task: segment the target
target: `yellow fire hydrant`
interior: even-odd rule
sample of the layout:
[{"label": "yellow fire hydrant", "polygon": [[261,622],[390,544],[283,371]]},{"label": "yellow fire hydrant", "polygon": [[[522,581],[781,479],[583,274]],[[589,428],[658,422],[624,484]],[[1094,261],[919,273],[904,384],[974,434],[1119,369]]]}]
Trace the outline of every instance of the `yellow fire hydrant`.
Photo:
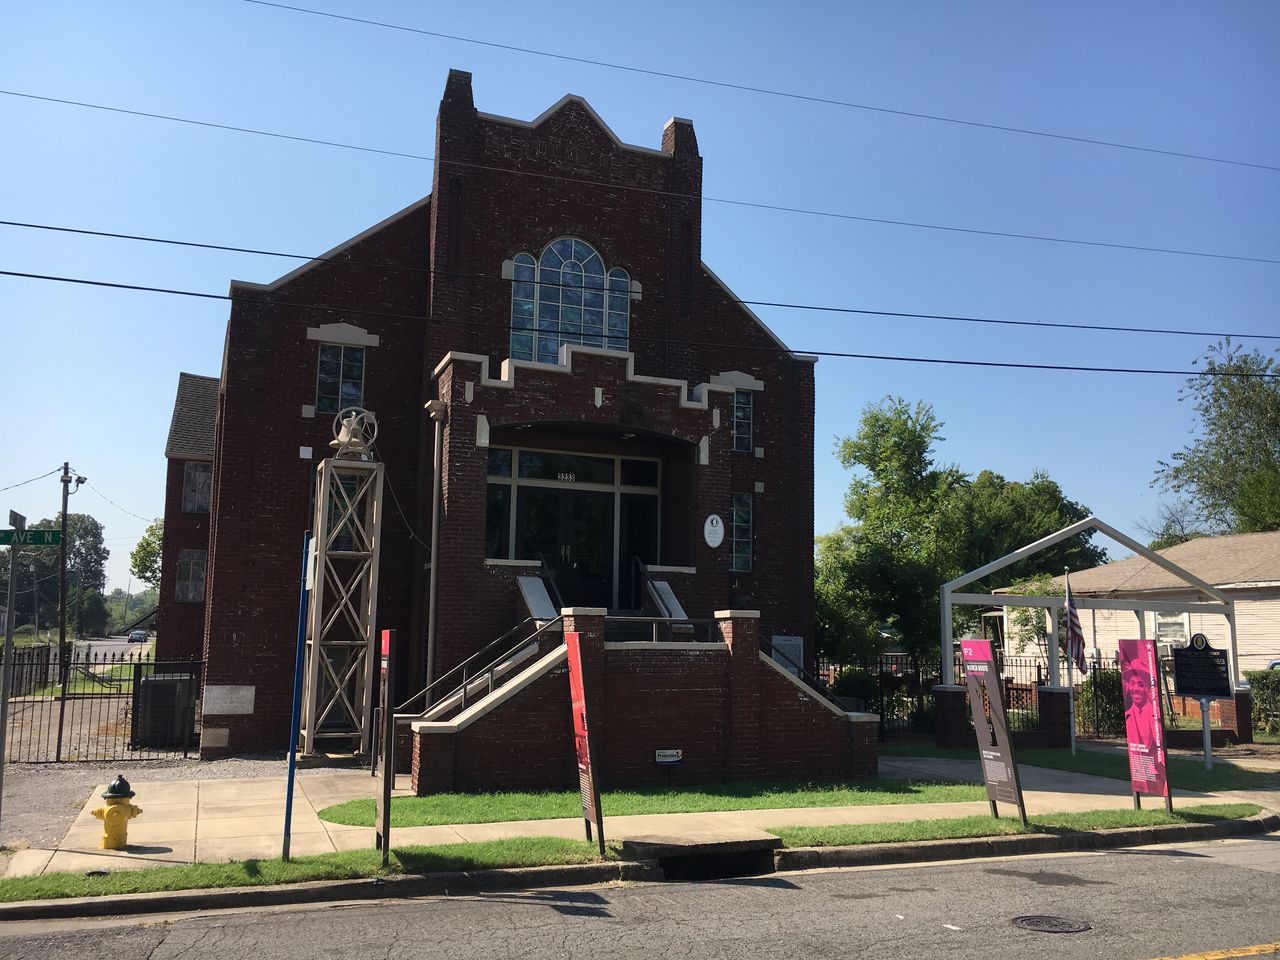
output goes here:
[{"label": "yellow fire hydrant", "polygon": [[118,775],[101,795],[106,801],[105,805],[92,811],[93,816],[103,821],[102,848],[112,850],[125,849],[128,841],[127,834],[128,821],[142,814],[143,810],[128,801],[136,795],[123,775]]}]

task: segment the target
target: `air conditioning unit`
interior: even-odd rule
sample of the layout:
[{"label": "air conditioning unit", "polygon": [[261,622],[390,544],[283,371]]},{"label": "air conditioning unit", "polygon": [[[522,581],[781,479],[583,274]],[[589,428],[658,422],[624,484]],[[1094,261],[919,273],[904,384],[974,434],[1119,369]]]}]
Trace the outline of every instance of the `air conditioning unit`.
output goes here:
[{"label": "air conditioning unit", "polygon": [[173,749],[195,744],[195,707],[199,685],[198,676],[192,673],[166,673],[137,677],[134,684],[131,735],[131,748],[136,749],[152,748]]}]

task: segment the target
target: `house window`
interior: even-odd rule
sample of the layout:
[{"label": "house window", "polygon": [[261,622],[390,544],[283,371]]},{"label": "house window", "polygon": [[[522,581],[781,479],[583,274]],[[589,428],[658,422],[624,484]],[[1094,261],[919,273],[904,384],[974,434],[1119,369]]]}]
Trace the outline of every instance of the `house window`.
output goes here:
[{"label": "house window", "polygon": [[177,602],[200,603],[204,601],[204,591],[207,555],[205,550],[184,550],[179,550],[175,598]]},{"label": "house window", "polygon": [[1155,617],[1155,630],[1157,642],[1185,646],[1188,640],[1186,619],[1183,613],[1170,613],[1156,612]]},{"label": "house window", "polygon": [[189,461],[184,464],[182,507],[183,513],[208,513],[210,509],[211,476],[212,464],[205,462],[193,462]]},{"label": "house window", "polygon": [[548,245],[537,260],[525,252],[514,257],[512,275],[511,358],[550,363],[557,362],[560,345],[573,343],[624,351],[629,350],[629,308],[632,288],[629,274],[618,267],[607,271],[601,257],[589,244],[574,238],[560,238]]},{"label": "house window", "polygon": [[731,552],[731,570],[737,572],[749,572],[752,568],[752,494],[731,494],[730,544]]},{"label": "house window", "polygon": [[734,392],[732,415],[732,450],[742,452],[752,452],[752,435],[753,395],[751,391],[739,390]]},{"label": "house window", "polygon": [[322,343],[319,348],[316,402],[316,414],[335,414],[344,409],[362,406],[365,368],[365,347]]}]

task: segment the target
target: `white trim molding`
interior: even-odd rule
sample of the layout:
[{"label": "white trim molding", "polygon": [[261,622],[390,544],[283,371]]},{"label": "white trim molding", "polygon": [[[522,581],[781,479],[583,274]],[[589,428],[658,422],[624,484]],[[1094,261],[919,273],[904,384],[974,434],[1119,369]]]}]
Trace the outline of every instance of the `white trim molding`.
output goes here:
[{"label": "white trim molding", "polygon": [[307,328],[307,339],[331,344],[370,347],[375,347],[379,345],[380,339],[378,335],[370,334],[363,328],[348,323],[343,321]]}]

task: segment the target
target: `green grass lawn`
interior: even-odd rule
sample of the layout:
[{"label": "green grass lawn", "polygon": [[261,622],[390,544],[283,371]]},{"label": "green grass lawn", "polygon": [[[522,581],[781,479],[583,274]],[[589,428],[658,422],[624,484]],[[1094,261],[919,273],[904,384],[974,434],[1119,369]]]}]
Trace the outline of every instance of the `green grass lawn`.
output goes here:
[{"label": "green grass lawn", "polygon": [[[68,678],[67,689],[68,694],[123,693],[132,692],[135,665],[131,663],[123,663],[111,667],[96,674],[93,680],[80,673]],[[31,693],[32,697],[55,697],[60,694],[60,684],[53,683],[37,688]],[[108,678],[119,682],[113,683],[102,682]]]},{"label": "green grass lawn", "polygon": [[360,850],[292,858],[288,863],[278,859],[241,861],[221,864],[199,863],[181,866],[115,871],[101,877],[91,877],[77,872],[0,879],[0,902],[179,890],[251,886],[396,875],[411,875],[453,871],[600,862],[597,849],[593,843],[549,837],[524,837],[485,842],[393,848],[389,870],[382,871],[380,851]]},{"label": "green grass lawn", "polygon": [[[1247,769],[1227,760],[1215,759],[1213,771],[1205,771],[1201,759],[1171,756],[1168,763],[1169,782],[1173,788],[1203,792],[1274,787],[1280,784],[1280,775]],[[1081,749],[1073,756],[1067,748],[1015,749],[1015,758],[1019,765],[1032,765],[1122,780],[1129,780],[1128,756],[1121,752],[1103,752]],[[904,756],[933,757],[977,761],[976,748],[947,749],[924,745],[914,745],[897,747],[882,745],[881,756]]]},{"label": "green grass lawn", "polygon": [[[600,803],[606,816],[826,806],[953,802],[985,799],[984,789],[978,785],[947,783],[926,783],[885,779],[871,779],[811,783],[747,781],[676,790],[662,788],[605,792]],[[398,797],[392,800],[392,825],[398,827],[581,817],[581,796],[576,790],[538,793],[520,792],[482,794],[439,794],[426,797]],[[318,815],[326,821],[353,826],[372,826],[374,822],[374,800],[361,799],[325,808]]]},{"label": "green grass lawn", "polygon": [[1275,744],[1280,743],[1280,733],[1275,733],[1264,731],[1255,731],[1253,735],[1255,742],[1267,744]]},{"label": "green grass lawn", "polygon": [[1177,823],[1201,823],[1219,820],[1245,818],[1257,814],[1261,808],[1252,804],[1207,804],[1178,809],[1171,815],[1162,810],[1105,810],[1077,813],[1050,814],[1030,818],[1030,827],[1023,827],[1017,818],[981,816],[894,823],[854,824],[807,827],[769,827],[768,831],[780,837],[788,847],[845,846],[1020,834],[1088,831],[1120,827],[1147,826]]}]

